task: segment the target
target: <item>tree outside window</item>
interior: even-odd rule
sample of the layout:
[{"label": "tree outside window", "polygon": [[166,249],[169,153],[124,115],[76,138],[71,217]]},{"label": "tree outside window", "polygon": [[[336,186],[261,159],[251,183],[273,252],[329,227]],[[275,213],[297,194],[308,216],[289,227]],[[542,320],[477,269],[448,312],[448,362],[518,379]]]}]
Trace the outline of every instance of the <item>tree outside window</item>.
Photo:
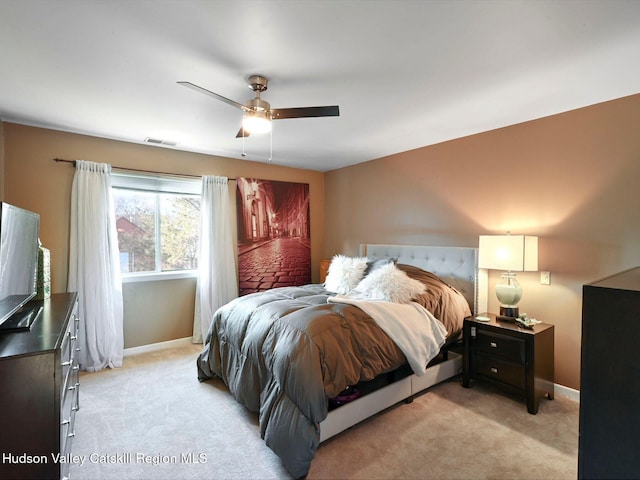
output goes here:
[{"label": "tree outside window", "polygon": [[113,190],[118,238],[121,260],[121,273],[159,272],[193,270],[197,269],[200,214],[200,196],[196,195],[134,190],[114,187]]}]

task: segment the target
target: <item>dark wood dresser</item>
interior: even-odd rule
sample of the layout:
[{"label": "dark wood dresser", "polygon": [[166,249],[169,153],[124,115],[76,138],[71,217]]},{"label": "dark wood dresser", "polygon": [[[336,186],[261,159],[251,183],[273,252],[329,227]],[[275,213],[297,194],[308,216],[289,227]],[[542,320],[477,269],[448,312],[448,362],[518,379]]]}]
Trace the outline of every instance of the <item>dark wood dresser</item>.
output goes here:
[{"label": "dark wood dresser", "polygon": [[464,348],[462,386],[469,388],[471,379],[487,381],[515,395],[523,397],[526,401],[528,413],[537,414],[540,400],[545,396],[553,400],[554,390],[554,325],[539,322],[531,329],[522,327],[515,323],[498,321],[495,314],[485,313],[481,316],[490,320],[481,322],[473,317],[464,320],[463,328]]},{"label": "dark wood dresser", "polygon": [[77,335],[79,324],[77,312],[77,293],[55,294],[43,301],[30,302],[30,306],[38,304],[44,308],[29,330],[0,333],[0,479],[55,479],[68,477],[69,464],[65,461],[70,454],[74,430],[75,414],[79,407],[79,376]]},{"label": "dark wood dresser", "polygon": [[638,435],[640,431],[640,347],[637,342],[640,337],[640,266],[632,269],[583,286],[580,403],[578,477],[582,479],[636,479],[640,477],[640,453],[638,449]]}]

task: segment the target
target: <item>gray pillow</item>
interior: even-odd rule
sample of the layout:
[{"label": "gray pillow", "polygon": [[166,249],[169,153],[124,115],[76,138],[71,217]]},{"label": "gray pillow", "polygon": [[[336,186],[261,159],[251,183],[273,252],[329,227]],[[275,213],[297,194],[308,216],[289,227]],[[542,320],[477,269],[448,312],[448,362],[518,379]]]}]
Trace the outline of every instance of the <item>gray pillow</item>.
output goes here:
[{"label": "gray pillow", "polygon": [[385,258],[381,259],[368,261],[364,274],[365,277],[370,273],[374,271],[384,265],[392,263],[395,265],[397,262],[397,258]]}]

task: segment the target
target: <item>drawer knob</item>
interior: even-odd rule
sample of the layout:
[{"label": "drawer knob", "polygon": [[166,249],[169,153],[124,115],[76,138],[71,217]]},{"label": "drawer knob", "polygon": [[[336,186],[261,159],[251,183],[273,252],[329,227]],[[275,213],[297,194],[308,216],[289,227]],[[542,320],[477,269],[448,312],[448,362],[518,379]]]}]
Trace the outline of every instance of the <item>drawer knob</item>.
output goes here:
[{"label": "drawer knob", "polygon": [[62,366],[68,366],[72,364],[72,361],[64,361],[66,362],[62,362],[61,365]]},{"label": "drawer knob", "polygon": [[61,425],[66,425],[70,423],[70,419],[67,419],[63,421],[62,420]]},{"label": "drawer knob", "polygon": [[75,436],[75,432],[72,432],[67,435],[70,439],[71,438]]},{"label": "drawer knob", "polygon": [[490,342],[491,349],[492,348],[497,348],[497,343],[495,342]]},{"label": "drawer knob", "polygon": [[72,340],[77,340],[77,335],[74,335],[69,338]]},{"label": "drawer knob", "polygon": [[490,367],[492,368],[490,369],[492,373],[496,374],[498,373],[498,369],[494,367]]}]

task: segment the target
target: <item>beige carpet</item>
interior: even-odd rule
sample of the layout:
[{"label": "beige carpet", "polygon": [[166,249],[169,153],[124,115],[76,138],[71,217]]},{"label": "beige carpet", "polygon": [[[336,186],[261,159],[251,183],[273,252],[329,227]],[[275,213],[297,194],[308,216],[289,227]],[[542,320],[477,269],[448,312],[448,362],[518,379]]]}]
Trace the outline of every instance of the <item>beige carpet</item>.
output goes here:
[{"label": "beige carpet", "polygon": [[[71,479],[289,479],[277,458],[259,437],[257,417],[235,402],[220,381],[198,383],[196,376],[195,359],[201,347],[194,345],[127,357],[123,368],[81,375],[81,406],[76,421],[73,455],[84,464],[71,464]],[[578,403],[563,396],[551,401],[543,400],[538,415],[529,415],[523,402],[497,393],[481,384],[465,390],[454,380],[432,388],[409,404],[402,404],[366,421],[321,445],[312,464],[308,479],[573,479],[577,478]]]}]

